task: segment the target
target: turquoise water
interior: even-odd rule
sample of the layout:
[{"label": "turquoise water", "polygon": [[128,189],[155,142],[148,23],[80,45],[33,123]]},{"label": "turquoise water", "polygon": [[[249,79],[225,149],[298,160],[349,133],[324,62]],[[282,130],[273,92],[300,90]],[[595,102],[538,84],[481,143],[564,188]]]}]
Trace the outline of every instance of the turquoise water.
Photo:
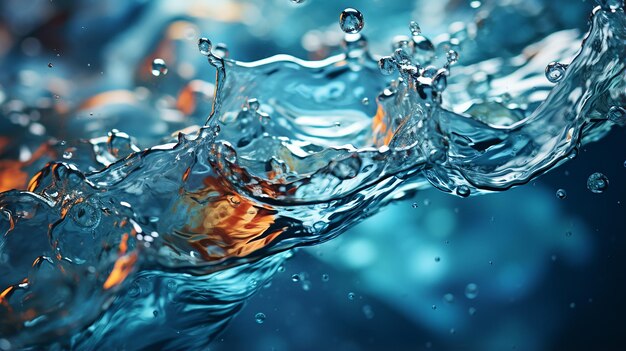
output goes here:
[{"label": "turquoise water", "polygon": [[[536,36],[515,50],[497,51],[483,43],[491,34],[481,31],[481,18],[497,18],[501,7],[485,3],[471,23],[431,40],[415,24],[407,25],[407,36],[396,38],[388,55],[376,56],[368,49],[375,40],[363,38],[367,31],[354,11],[344,15],[343,53],[320,61],[304,61],[284,54],[249,63],[234,61],[224,48],[201,41],[200,50],[218,74],[214,87],[196,83],[194,95],[215,95],[206,124],[194,128],[191,123],[170,123],[190,128],[176,134],[146,129],[141,148],[127,133],[114,131],[81,141],[50,143],[46,152],[19,165],[32,178],[26,190],[9,190],[0,194],[0,222],[2,262],[1,336],[15,348],[47,346],[77,349],[112,348],[138,349],[156,347],[200,349],[207,346],[239,311],[246,300],[269,281],[294,247],[318,244],[334,238],[389,203],[433,187],[452,196],[466,197],[505,190],[523,185],[575,157],[584,144],[599,140],[615,126],[626,124],[624,85],[626,22],[623,9],[607,4],[592,11],[588,33],[582,36],[574,30],[555,30],[547,36]],[[149,62],[153,77],[168,78],[167,60]],[[595,177],[589,189],[602,190]],[[114,110],[115,102],[103,106]]]}]

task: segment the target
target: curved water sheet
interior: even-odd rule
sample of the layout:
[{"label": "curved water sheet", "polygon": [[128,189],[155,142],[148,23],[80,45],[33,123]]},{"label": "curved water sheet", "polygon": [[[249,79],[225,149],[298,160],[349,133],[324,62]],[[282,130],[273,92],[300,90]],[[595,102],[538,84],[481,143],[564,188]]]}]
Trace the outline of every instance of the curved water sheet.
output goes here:
[{"label": "curved water sheet", "polygon": [[[27,191],[14,190],[0,194],[1,267],[0,328],[3,342],[13,348],[40,347],[83,349],[106,348],[144,349],[159,347],[200,349],[206,347],[251,294],[268,282],[292,247],[327,241],[389,202],[428,186],[464,197],[523,184],[575,155],[581,144],[599,139],[616,124],[623,124],[626,18],[622,9],[595,9],[591,29],[571,65],[547,72],[556,86],[537,80],[545,72],[528,69],[543,58],[537,52],[569,34],[563,33],[536,44],[519,56],[500,62],[487,60],[456,66],[455,50],[447,50],[447,62],[437,62],[433,44],[412,26],[412,38],[394,44],[395,53],[379,62],[369,55],[366,41],[356,33],[346,37],[346,54],[318,62],[304,62],[284,55],[250,64],[220,58],[227,53],[216,48],[207,56],[218,72],[216,99],[207,125],[196,133],[180,134],[176,141],[141,151],[119,132],[81,144],[90,154],[73,162],[51,162],[31,180]],[[495,70],[488,85],[481,87],[476,71]]]}]

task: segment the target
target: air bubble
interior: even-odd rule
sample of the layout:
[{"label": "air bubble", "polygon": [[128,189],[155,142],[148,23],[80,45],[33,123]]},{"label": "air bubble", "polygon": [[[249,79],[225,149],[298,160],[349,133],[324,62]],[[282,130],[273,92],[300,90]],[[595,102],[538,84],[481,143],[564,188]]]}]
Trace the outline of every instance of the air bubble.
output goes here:
[{"label": "air bubble", "polygon": [[348,8],[341,12],[340,19],[340,26],[343,32],[350,34],[357,34],[363,29],[364,25],[364,20],[363,16],[361,12],[352,8]]},{"label": "air bubble", "polygon": [[557,198],[561,199],[565,199],[567,196],[566,190],[562,189],[558,189],[556,193]]},{"label": "air bubble", "polygon": [[157,58],[153,60],[152,65],[152,75],[157,77],[159,76],[166,75],[168,71],[168,68],[164,60],[159,58]]},{"label": "air bubble", "polygon": [[350,300],[354,300],[356,297],[355,293],[351,292],[349,292],[348,295],[348,299]]},{"label": "air bubble", "polygon": [[477,284],[471,283],[467,285],[465,289],[465,296],[469,299],[475,299],[478,295],[478,288]]},{"label": "air bubble", "polygon": [[292,277],[292,281],[295,282],[299,282],[301,278],[300,277],[298,274],[293,274]]},{"label": "air bubble", "polygon": [[255,315],[255,319],[256,323],[261,324],[263,324],[264,323],[266,319],[266,315],[263,313],[260,312]]},{"label": "air bubble", "polygon": [[603,173],[596,172],[591,175],[588,179],[587,183],[587,187],[591,192],[599,194],[607,190],[609,186],[609,180]]}]

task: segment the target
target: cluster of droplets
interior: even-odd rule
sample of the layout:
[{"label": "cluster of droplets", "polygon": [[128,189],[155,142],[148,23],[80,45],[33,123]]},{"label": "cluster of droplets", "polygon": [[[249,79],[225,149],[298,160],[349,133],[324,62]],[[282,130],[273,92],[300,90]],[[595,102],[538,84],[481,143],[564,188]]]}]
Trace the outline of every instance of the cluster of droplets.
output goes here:
[{"label": "cluster of droplets", "polygon": [[415,86],[422,98],[428,99],[441,93],[447,88],[450,71],[450,67],[458,62],[459,58],[459,52],[450,47],[445,53],[446,62],[441,68],[431,64],[436,57],[436,48],[432,41],[422,34],[421,28],[417,22],[411,21],[409,25],[411,37],[403,36],[399,36],[394,39],[393,49],[394,51],[392,55],[382,57],[377,63],[382,74],[388,76],[398,72],[400,76],[400,80],[406,84]]}]

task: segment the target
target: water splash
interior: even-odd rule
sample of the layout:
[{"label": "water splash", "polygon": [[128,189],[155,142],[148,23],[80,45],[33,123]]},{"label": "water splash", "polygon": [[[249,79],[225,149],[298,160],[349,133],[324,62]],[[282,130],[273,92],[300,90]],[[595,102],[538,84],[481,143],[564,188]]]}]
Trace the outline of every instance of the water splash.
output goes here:
[{"label": "water splash", "polygon": [[[594,10],[591,28],[575,58],[549,82],[537,66],[551,61],[542,54],[550,48],[564,57],[551,57],[563,63],[572,50],[570,32],[558,32],[527,48],[521,56],[496,60],[483,58],[471,44],[471,33],[462,29],[446,40],[432,42],[415,23],[409,26],[411,37],[396,38],[391,54],[378,60],[370,55],[367,41],[360,33],[364,20],[352,11],[342,15],[346,34],[343,54],[313,63],[282,55],[249,64],[230,59],[226,47],[201,38],[197,46],[217,70],[217,87],[211,115],[204,127],[168,138],[167,143],[141,151],[127,134],[115,130],[107,136],[73,144],[49,143],[31,160],[15,164],[14,172],[25,178],[29,168],[42,168],[29,182],[27,191],[11,190],[0,194],[0,220],[3,290],[0,295],[1,335],[17,349],[54,344],[73,349],[116,348],[140,349],[161,346],[192,349],[205,347],[241,307],[243,301],[269,280],[293,247],[326,241],[393,201],[430,186],[462,197],[506,189],[523,184],[574,157],[582,144],[599,139],[622,120],[615,111],[623,106],[626,24],[623,10],[610,4]],[[149,338],[135,338],[166,322],[168,326]]]}]

